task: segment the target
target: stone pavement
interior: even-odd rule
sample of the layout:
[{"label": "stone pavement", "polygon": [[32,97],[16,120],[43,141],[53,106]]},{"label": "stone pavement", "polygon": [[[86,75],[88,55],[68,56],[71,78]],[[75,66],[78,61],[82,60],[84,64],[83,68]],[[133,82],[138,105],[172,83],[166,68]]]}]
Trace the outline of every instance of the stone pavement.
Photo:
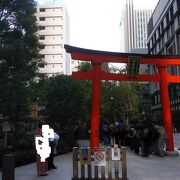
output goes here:
[{"label": "stone pavement", "polygon": [[[127,171],[129,180],[162,180],[160,179],[167,180],[180,180],[180,156],[178,157],[172,157],[168,156],[164,157],[159,157],[151,155],[149,157],[145,158],[136,155],[128,150],[127,151]],[[59,168],[55,170],[51,170],[47,176],[43,176],[39,177],[36,174],[36,164],[34,163],[19,167],[15,169],[15,180],[71,180],[72,174],[72,153],[69,153],[55,157],[55,165]],[[176,149],[180,148],[180,134],[175,134],[174,138]],[[86,140],[80,140],[79,143],[82,146],[88,146],[89,142]],[[0,172],[0,179],[2,179],[2,176]]]}]

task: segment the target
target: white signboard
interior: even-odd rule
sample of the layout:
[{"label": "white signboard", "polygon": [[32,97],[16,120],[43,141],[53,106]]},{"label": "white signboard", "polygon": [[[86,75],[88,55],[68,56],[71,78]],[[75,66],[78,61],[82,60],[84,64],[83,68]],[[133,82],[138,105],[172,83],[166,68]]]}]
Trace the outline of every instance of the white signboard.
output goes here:
[{"label": "white signboard", "polygon": [[94,165],[97,166],[106,166],[106,153],[105,149],[94,149]]},{"label": "white signboard", "polygon": [[120,148],[113,148],[111,149],[112,155],[112,160],[117,160],[115,161],[120,160]]}]

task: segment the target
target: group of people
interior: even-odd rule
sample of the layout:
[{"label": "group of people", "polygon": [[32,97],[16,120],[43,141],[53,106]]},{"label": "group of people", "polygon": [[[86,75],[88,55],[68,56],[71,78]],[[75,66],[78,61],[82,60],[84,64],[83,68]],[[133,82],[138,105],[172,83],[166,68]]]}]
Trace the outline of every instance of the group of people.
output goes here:
[{"label": "group of people", "polygon": [[165,154],[165,145],[166,139],[167,137],[166,132],[162,125],[145,122],[144,123],[131,126],[127,126],[121,121],[113,123],[109,123],[108,121],[104,121],[101,126],[101,139],[102,143],[106,146],[111,146],[113,147],[116,143],[119,147],[124,146],[125,146],[129,147],[131,151],[135,152],[136,154],[140,154],[144,157],[149,156],[147,155],[151,154],[157,155],[163,157]]},{"label": "group of people", "polygon": [[[44,161],[46,162],[41,162],[41,158],[39,154],[36,154],[37,170],[38,176],[41,176],[48,175],[48,170],[54,169],[58,169],[57,168],[54,164],[54,157],[57,153],[57,146],[59,139],[59,135],[55,132],[54,131],[54,136],[53,138],[49,138],[49,144],[51,151],[49,157]],[[45,123],[42,121],[41,120],[38,124],[38,126],[34,134],[35,134],[35,138],[37,136],[42,136],[42,127]]]},{"label": "group of people", "polygon": [[165,145],[167,137],[166,131],[162,125],[158,124],[155,125],[150,123],[148,124],[145,123],[143,124],[136,125],[130,128],[129,129],[128,138],[127,136],[128,142],[128,144],[131,150],[135,152],[137,154],[139,154],[141,150],[141,154],[143,157],[147,157],[150,154],[159,155],[157,156],[163,157],[165,154]]},{"label": "group of people", "polygon": [[102,123],[101,130],[101,140],[104,144],[106,146],[114,146],[114,144],[118,144],[120,146],[125,146],[125,142],[126,136],[125,138],[126,132],[126,127],[124,123],[120,121],[119,122],[111,123],[107,122],[109,121],[105,121]]}]

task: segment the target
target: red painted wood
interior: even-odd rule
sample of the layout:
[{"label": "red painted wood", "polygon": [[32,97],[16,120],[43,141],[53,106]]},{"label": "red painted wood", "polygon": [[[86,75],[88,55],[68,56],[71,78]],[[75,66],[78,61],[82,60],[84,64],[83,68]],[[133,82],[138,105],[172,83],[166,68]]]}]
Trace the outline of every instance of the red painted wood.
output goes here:
[{"label": "red painted wood", "polygon": [[[72,59],[77,60],[90,61],[93,65],[93,70],[86,72],[73,72],[72,76],[75,79],[84,79],[93,80],[92,92],[91,127],[91,131],[90,142],[91,148],[99,147],[99,138],[100,116],[100,80],[114,80],[121,81],[119,80],[128,81],[151,81],[160,83],[160,90],[162,109],[163,119],[163,123],[167,133],[168,138],[167,139],[167,151],[174,151],[174,145],[172,127],[170,105],[169,101],[168,84],[169,82],[176,83],[180,83],[180,76],[174,76],[167,73],[167,65],[180,65],[180,56],[173,57],[163,56],[163,55],[158,57],[156,56],[145,55],[141,54],[142,55],[136,55],[141,57],[140,64],[153,64],[158,66],[159,73],[152,75],[139,75],[135,77],[131,77],[126,74],[116,74],[104,72],[100,68],[101,63],[107,62],[122,63],[128,63],[128,56],[131,56],[131,54],[119,53],[104,52],[104,53],[96,51],[91,50],[87,50],[80,48],[71,47],[66,45],[67,52],[71,53]],[[134,53],[132,56],[136,56]]]},{"label": "red painted wood", "polygon": [[91,125],[90,142],[90,147],[93,148],[99,147],[99,137],[100,119],[100,80],[99,75],[100,69],[101,64],[93,64],[93,77],[92,92],[92,96],[91,113]]},{"label": "red painted wood", "polygon": [[158,66],[158,70],[160,74],[161,79],[160,84],[160,93],[162,109],[163,123],[165,129],[167,134],[167,142],[166,140],[167,150],[170,151],[174,151],[174,147],[173,134],[172,126],[171,113],[169,99],[168,85],[167,76],[167,67],[165,66]]},{"label": "red painted wood", "polygon": [[[86,61],[90,61],[94,63],[102,63],[106,62],[121,63],[127,63],[128,61],[128,55],[127,57],[117,56],[97,54],[91,54],[79,52],[72,52],[71,57],[73,58],[71,59],[77,60],[75,59]],[[162,56],[162,58],[142,57],[144,56],[142,54],[140,64],[151,64],[168,65],[180,65],[180,58],[167,58]]]},{"label": "red painted wood", "polygon": [[[126,74],[119,74],[107,73],[103,71],[101,71],[100,70],[99,75],[100,80],[113,80],[122,81],[120,80],[127,81],[133,81],[148,82],[152,81],[153,82],[158,82],[160,81],[160,77],[159,74],[153,75],[140,75],[133,77],[135,76],[129,76]],[[75,79],[84,79],[91,80],[93,79],[93,75],[92,71],[88,71],[90,72],[74,72],[72,73],[72,77]]]}]

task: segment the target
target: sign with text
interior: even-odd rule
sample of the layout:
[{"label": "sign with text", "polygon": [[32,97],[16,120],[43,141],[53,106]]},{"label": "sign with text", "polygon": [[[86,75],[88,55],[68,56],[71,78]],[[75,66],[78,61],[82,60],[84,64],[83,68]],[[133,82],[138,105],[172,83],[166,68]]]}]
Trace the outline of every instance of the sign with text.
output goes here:
[{"label": "sign with text", "polygon": [[120,148],[112,148],[111,150],[112,154],[111,152],[112,156],[112,160],[116,160],[114,161],[120,160]]},{"label": "sign with text", "polygon": [[82,147],[84,148],[80,148],[80,153],[79,151],[80,157],[80,163],[83,164],[91,164],[91,153],[90,148],[88,148]]},{"label": "sign with text", "polygon": [[128,56],[127,70],[127,74],[130,76],[137,76],[139,73],[140,59],[142,58],[139,56]]},{"label": "sign with text", "polygon": [[105,149],[101,149],[103,148],[99,149],[94,149],[94,165],[97,166],[106,166],[106,153]]}]

